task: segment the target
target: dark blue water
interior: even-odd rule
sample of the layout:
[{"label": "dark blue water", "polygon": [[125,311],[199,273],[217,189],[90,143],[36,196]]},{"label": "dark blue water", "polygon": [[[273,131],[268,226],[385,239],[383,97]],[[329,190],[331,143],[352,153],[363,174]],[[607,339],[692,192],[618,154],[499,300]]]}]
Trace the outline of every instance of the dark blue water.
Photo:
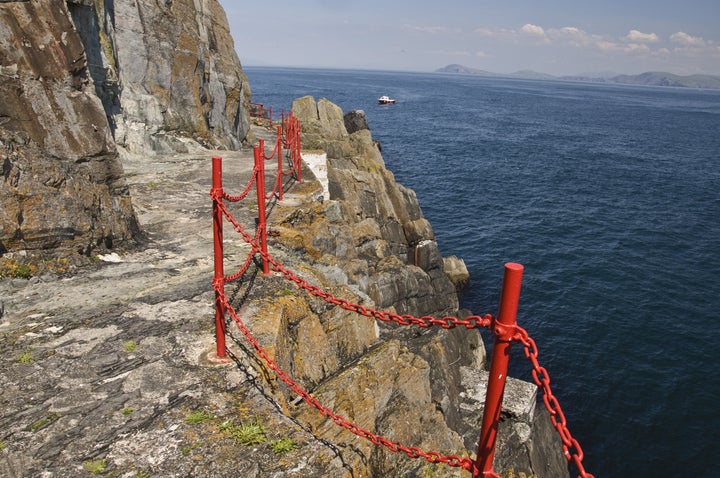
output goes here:
[{"label": "dark blue water", "polygon": [[[551,383],[567,417],[570,430],[584,448],[586,469],[599,477],[717,476],[720,453],[720,110],[720,91],[636,87],[404,73],[246,68],[255,101],[289,109],[293,98],[306,95],[328,98],[346,111],[364,109],[374,137],[382,142],[384,159],[398,181],[416,191],[424,212],[434,228],[443,254],[463,257],[473,278],[461,298],[462,306],[479,313],[496,313],[503,264],[509,260],[526,265],[518,320],[538,342],[540,362],[550,371]],[[529,368],[519,347],[514,348],[513,375],[529,379]],[[399,100],[395,106],[378,106],[375,100],[384,93]]]}]

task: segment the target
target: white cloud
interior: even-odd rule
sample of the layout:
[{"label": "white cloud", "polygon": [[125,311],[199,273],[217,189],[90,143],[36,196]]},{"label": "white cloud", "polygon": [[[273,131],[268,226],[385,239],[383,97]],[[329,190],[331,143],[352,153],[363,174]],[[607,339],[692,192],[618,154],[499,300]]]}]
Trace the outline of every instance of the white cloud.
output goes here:
[{"label": "white cloud", "polygon": [[520,30],[523,33],[530,35],[537,36],[541,36],[541,37],[545,36],[545,32],[543,28],[539,26],[529,23],[524,25]]},{"label": "white cloud", "polygon": [[576,27],[563,27],[558,30],[563,34],[578,38],[587,36],[586,35],[586,33],[580,29]]},{"label": "white cloud", "polygon": [[604,40],[599,40],[594,44],[597,48],[603,51],[610,52],[639,53],[643,53],[651,51],[649,46],[643,43],[620,43]]},{"label": "white cloud", "polygon": [[588,46],[594,44],[600,40],[600,37],[588,34],[588,33],[576,27],[568,26],[557,29],[551,29],[547,30],[547,36],[552,39],[554,43],[561,44],[565,44],[578,47]]},{"label": "white cloud", "polygon": [[660,41],[659,37],[654,33],[644,33],[637,30],[633,29],[623,38],[629,42],[640,43],[655,43]]},{"label": "white cloud", "polygon": [[626,47],[624,51],[629,52],[648,52],[651,50],[650,49],[646,44],[642,43],[631,43],[626,46]]},{"label": "white cloud", "polygon": [[695,37],[688,34],[684,32],[677,32],[670,36],[671,41],[678,43],[685,46],[695,46],[699,47],[706,46],[706,42],[703,38],[699,37]]}]

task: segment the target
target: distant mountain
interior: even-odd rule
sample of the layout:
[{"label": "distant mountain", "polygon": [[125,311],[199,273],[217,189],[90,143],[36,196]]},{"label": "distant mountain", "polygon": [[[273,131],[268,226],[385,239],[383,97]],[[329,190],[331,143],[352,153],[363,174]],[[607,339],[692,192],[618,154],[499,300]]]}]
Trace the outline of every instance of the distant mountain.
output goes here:
[{"label": "distant mountain", "polygon": [[706,75],[697,75],[681,76],[663,72],[647,72],[637,75],[620,75],[612,78],[609,80],[618,83],[654,86],[689,87],[694,88],[711,88],[720,89],[720,76]]},{"label": "distant mountain", "polygon": [[508,74],[500,74],[472,68],[457,64],[452,64],[435,71],[441,73],[464,74],[494,77],[504,77],[530,79],[576,81],[611,83],[652,86],[661,86],[716,89],[720,89],[720,76],[708,75],[696,75],[682,76],[664,72],[648,72],[636,75],[617,75],[610,77],[600,74],[596,76],[590,74],[556,77],[551,75],[530,70],[523,70]]},{"label": "distant mountain", "polygon": [[484,76],[501,76],[501,75],[494,73],[478,69],[468,67],[458,64],[451,64],[444,67],[436,70],[436,72],[442,73],[463,74],[475,75]]},{"label": "distant mountain", "polygon": [[523,70],[508,74],[495,73],[483,70],[472,68],[457,64],[452,64],[436,70],[436,72],[443,73],[462,74],[495,77],[510,77],[528,79],[557,79],[554,76],[529,70]]}]

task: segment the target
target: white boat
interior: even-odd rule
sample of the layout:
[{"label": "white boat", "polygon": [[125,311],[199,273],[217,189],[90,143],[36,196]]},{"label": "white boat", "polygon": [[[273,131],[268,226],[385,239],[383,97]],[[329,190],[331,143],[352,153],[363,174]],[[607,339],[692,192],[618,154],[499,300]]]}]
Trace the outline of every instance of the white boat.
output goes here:
[{"label": "white boat", "polygon": [[388,96],[384,95],[378,99],[378,103],[381,104],[392,104],[396,103],[396,99],[390,98]]}]

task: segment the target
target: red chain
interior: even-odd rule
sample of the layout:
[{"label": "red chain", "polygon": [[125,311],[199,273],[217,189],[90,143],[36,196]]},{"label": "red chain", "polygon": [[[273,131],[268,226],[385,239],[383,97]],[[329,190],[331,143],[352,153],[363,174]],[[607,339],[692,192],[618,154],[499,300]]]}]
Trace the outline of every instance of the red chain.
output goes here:
[{"label": "red chain", "polygon": [[259,233],[259,229],[256,233],[256,236],[254,240],[251,244],[251,250],[245,260],[243,264],[237,272],[233,275],[224,277],[225,283],[232,282],[244,275],[247,270],[252,262],[255,255],[259,250],[256,246]]},{"label": "red chain", "polygon": [[[234,218],[222,201],[218,201],[218,205],[234,228],[253,248],[250,255],[258,253],[289,281],[293,282],[300,288],[329,303],[364,316],[387,322],[393,322],[403,325],[415,325],[426,328],[437,326],[447,329],[461,326],[468,329],[487,328],[494,330],[497,324],[495,318],[489,314],[482,316],[470,316],[464,319],[453,317],[434,318],[430,316],[416,317],[406,314],[402,315],[368,308],[334,296],[300,278],[269,255],[262,252],[257,243]],[[444,463],[450,466],[471,470],[475,463],[469,459],[456,456],[444,456],[434,452],[424,452],[414,447],[407,447],[370,432],[334,413],[305,391],[284,371],[270,357],[239,318],[232,306],[228,303],[221,284],[214,284],[215,289],[242,333],[276,375],[306,402],[320,411],[325,417],[332,418],[334,422],[355,434],[370,441],[376,445],[384,446],[394,452],[402,452],[413,458],[421,457],[433,463]],[[563,451],[567,460],[574,463],[578,469],[580,478],[595,478],[586,471],[582,463],[584,453],[579,443],[571,434],[568,428],[565,416],[556,397],[552,394],[549,375],[546,369],[539,364],[537,346],[535,342],[524,328],[515,325],[511,339],[523,344],[525,356],[531,361],[533,381],[543,390],[543,400],[551,417],[551,421],[561,438]]]},{"label": "red chain", "polygon": [[220,205],[224,205],[222,199],[232,202],[237,202],[243,200],[249,193],[255,181],[258,172],[257,168],[253,168],[253,173],[249,182],[243,192],[236,196],[231,196],[226,193],[221,189],[217,190],[213,188],[210,194],[212,199]]},{"label": "red chain", "polygon": [[263,156],[263,159],[267,161],[273,158],[277,152],[278,151],[278,147],[280,142],[277,139],[272,153],[270,154],[272,155],[267,156],[264,151],[262,152]]},{"label": "red chain", "polygon": [[333,412],[330,408],[323,405],[315,398],[306,391],[285,372],[270,356],[267,351],[263,348],[238,316],[235,310],[229,302],[223,290],[222,284],[217,281],[214,286],[219,298],[241,332],[263,360],[279,379],[288,385],[290,389],[307,403],[318,410],[324,417],[332,419],[334,423],[346,429],[352,433],[371,442],[376,445],[385,447],[394,452],[402,452],[411,458],[423,458],[432,463],[444,463],[450,466],[471,470],[475,463],[469,458],[465,458],[455,455],[442,455],[436,452],[426,452],[416,447],[408,447],[366,430],[356,424]]},{"label": "red chain", "polygon": [[512,338],[523,345],[525,355],[530,361],[532,365],[532,375],[534,382],[543,390],[543,400],[551,418],[551,422],[557,431],[563,443],[562,448],[567,460],[573,462],[579,471],[579,477],[586,478],[595,478],[592,474],[586,472],[582,462],[584,454],[579,442],[573,437],[568,428],[566,419],[558,400],[553,394],[550,385],[550,378],[546,369],[539,364],[537,345],[524,328],[515,325],[515,332]]}]

